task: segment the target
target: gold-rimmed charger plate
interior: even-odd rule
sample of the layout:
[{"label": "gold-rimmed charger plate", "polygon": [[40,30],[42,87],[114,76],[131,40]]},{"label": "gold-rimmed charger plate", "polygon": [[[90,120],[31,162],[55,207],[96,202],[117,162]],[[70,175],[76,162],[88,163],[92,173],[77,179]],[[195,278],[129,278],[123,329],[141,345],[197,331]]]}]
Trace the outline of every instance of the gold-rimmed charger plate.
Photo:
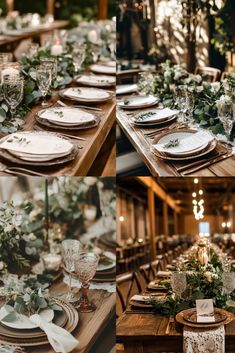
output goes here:
[{"label": "gold-rimmed charger plate", "polygon": [[190,327],[197,328],[205,328],[210,329],[208,328],[214,329],[212,328],[218,327],[222,325],[226,325],[228,324],[234,320],[234,314],[229,312],[222,309],[219,309],[226,315],[226,319],[224,321],[216,323],[193,323],[188,321],[184,318],[187,313],[193,309],[186,309],[188,310],[184,310],[177,314],[175,318],[177,322]]},{"label": "gold-rimmed charger plate", "polygon": [[[49,344],[49,343],[45,336],[41,337],[25,338],[12,338],[3,336],[0,332],[0,343],[7,344],[11,344],[18,345],[24,347],[39,346]],[[64,329],[71,333],[72,332],[74,331],[78,324],[79,320],[79,316],[77,310],[71,305],[60,299],[54,299],[55,302],[61,305],[66,313],[68,319],[66,324],[64,327]]]},{"label": "gold-rimmed charger plate", "polygon": [[[218,142],[214,139],[203,149],[199,151],[194,151],[194,153],[192,154],[181,156],[172,156],[158,152],[152,145],[151,147],[151,152],[159,158],[166,160],[173,161],[186,161],[198,158],[208,154],[214,150]],[[178,132],[191,132],[192,134],[197,132],[197,130],[189,129],[177,129],[172,132],[167,132],[160,134],[154,138],[153,143],[153,144],[157,144],[163,136],[170,135],[171,135]]]}]

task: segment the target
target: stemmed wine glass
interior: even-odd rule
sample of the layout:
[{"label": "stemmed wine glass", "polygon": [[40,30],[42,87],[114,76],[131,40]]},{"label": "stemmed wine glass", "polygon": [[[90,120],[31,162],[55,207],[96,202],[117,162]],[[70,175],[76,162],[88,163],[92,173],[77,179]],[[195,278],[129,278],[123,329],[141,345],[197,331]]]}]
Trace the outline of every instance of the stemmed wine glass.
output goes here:
[{"label": "stemmed wine glass", "polygon": [[186,96],[186,110],[188,114],[189,118],[189,120],[192,120],[193,116],[193,113],[195,105],[195,100],[193,92],[187,91]]},{"label": "stemmed wine glass", "polygon": [[222,123],[226,134],[227,138],[230,139],[230,135],[232,130],[234,121],[235,119],[235,115],[233,112],[233,106],[231,101],[229,100],[224,100],[226,99],[219,101],[217,105],[218,113],[218,117]]},{"label": "stemmed wine glass", "polygon": [[39,65],[36,70],[36,74],[38,86],[42,94],[43,98],[43,100],[41,104],[44,107],[51,105],[47,102],[45,100],[46,97],[50,88],[52,80],[52,73],[50,68],[43,65]]},{"label": "stemmed wine glass", "polygon": [[227,300],[229,300],[230,293],[235,289],[235,273],[233,272],[224,272],[222,275],[222,280],[225,291],[227,295]]},{"label": "stemmed wine glass", "polygon": [[185,116],[186,110],[186,90],[184,86],[178,86],[180,87],[176,87],[175,92],[175,100],[177,108],[180,110],[179,118],[179,122],[184,123],[186,122],[186,114]]},{"label": "stemmed wine glass", "polygon": [[180,298],[181,298],[182,294],[186,288],[187,284],[186,273],[184,272],[173,272],[171,276],[171,284],[173,292]]},{"label": "stemmed wine glass", "polygon": [[76,257],[75,271],[78,276],[80,281],[82,285],[81,292],[82,290],[82,295],[78,306],[78,310],[81,312],[91,312],[95,310],[96,310],[96,306],[91,302],[88,299],[87,292],[88,294],[89,284],[90,280],[94,277],[98,264],[99,260],[99,256],[94,253],[90,252],[81,252],[77,258]]},{"label": "stemmed wine glass", "polygon": [[62,255],[65,268],[68,271],[69,275],[69,291],[67,294],[66,300],[69,302],[73,302],[74,300],[74,296],[71,290],[71,286],[72,272],[75,272],[75,264],[77,260],[79,254],[81,250],[81,244],[78,240],[68,239],[67,239],[62,242]]},{"label": "stemmed wine glass", "polygon": [[24,79],[20,75],[14,76],[5,75],[3,78],[3,90],[4,98],[9,106],[11,115],[12,120],[13,119],[16,111],[17,106],[19,105],[23,98],[24,88]]},{"label": "stemmed wine glass", "polygon": [[53,87],[53,82],[56,82],[57,78],[58,68],[58,64],[56,56],[55,58],[41,58],[40,61],[40,65],[45,68],[51,70],[51,76],[52,80],[51,84]]},{"label": "stemmed wine glass", "polygon": [[74,44],[72,52],[73,62],[75,70],[76,73],[78,74],[81,69],[82,64],[84,61],[86,57],[86,46],[85,44],[81,44],[77,43],[79,44]]}]

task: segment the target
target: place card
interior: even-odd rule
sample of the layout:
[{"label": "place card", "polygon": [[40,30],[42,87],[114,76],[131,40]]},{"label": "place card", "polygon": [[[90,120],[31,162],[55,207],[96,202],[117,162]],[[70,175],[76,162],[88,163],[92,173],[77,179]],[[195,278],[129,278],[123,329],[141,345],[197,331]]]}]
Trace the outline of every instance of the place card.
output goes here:
[{"label": "place card", "polygon": [[212,299],[199,299],[201,300],[196,300],[197,319],[197,322],[201,323],[206,322],[215,322],[214,312],[214,308]]}]

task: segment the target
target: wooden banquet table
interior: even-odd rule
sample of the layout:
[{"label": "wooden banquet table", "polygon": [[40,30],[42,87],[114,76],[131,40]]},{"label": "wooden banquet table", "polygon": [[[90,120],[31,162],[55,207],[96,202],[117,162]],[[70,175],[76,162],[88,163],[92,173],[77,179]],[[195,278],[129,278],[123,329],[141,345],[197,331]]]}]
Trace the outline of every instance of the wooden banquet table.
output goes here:
[{"label": "wooden banquet table", "polygon": [[20,41],[30,38],[38,39],[41,35],[52,32],[53,31],[57,29],[62,29],[66,27],[67,26],[69,22],[65,20],[57,20],[52,23],[44,27],[32,29],[32,31],[30,31],[17,35],[2,35],[0,39],[0,47],[6,47],[9,51],[12,47],[14,48],[18,45]]},{"label": "wooden banquet table", "polygon": [[[167,177],[168,176],[183,176],[183,173],[178,172],[171,163],[162,160],[156,156],[151,152],[151,147],[152,139],[151,139],[143,134],[147,133],[155,130],[157,135],[157,128],[144,128],[136,127],[131,121],[131,113],[136,114],[143,112],[144,110],[139,109],[137,110],[128,110],[118,109],[117,114],[117,121],[121,129],[127,137],[142,159],[150,171],[153,176]],[[190,174],[187,173],[187,176],[199,176],[203,177],[220,176],[235,176],[235,156],[232,156],[224,160],[214,163],[194,172]],[[145,110],[148,111],[155,108],[151,107]]]},{"label": "wooden banquet table", "polygon": [[[125,348],[125,353],[141,353],[174,352],[183,352],[183,326],[175,322],[170,325],[169,334],[166,334],[166,330],[169,320],[169,318],[158,315],[146,313],[142,314],[127,313],[123,313],[121,317],[117,320],[116,333],[117,341],[123,343]],[[235,320],[225,326],[225,349],[226,353],[235,353]]]},{"label": "wooden banquet table", "polygon": [[[115,101],[114,99],[101,104],[93,105],[91,106],[103,109],[100,113],[92,110],[88,110],[89,112],[93,112],[102,118],[99,125],[94,128],[74,131],[70,130],[56,130],[56,128],[52,130],[46,127],[42,127],[43,131],[51,131],[71,135],[71,142],[83,148],[78,150],[78,153],[74,160],[60,166],[27,168],[30,172],[30,169],[34,170],[49,176],[58,176],[62,175],[73,176],[80,175],[78,176],[93,175],[101,175],[102,171],[100,171],[101,165],[105,156],[106,158],[108,153],[110,154],[112,148],[115,143],[114,127],[115,121]],[[37,112],[42,109],[40,104],[32,108],[31,112],[28,113],[25,119],[25,124],[23,127],[23,131],[34,131],[38,125],[34,117]],[[60,99],[56,93],[51,100],[55,107],[58,99],[64,102],[70,106],[72,106],[71,101]],[[22,167],[22,166],[7,162],[0,157],[0,161],[7,165],[7,166]],[[84,141],[73,139],[72,136],[78,136],[83,138],[86,140]],[[111,166],[112,172],[108,175],[115,175],[115,166]],[[3,172],[0,172],[0,175],[7,175]]]},{"label": "wooden banquet table", "polygon": [[[79,342],[78,348],[74,349],[71,353],[102,353],[102,349],[98,350],[99,345],[105,345],[110,350],[115,344],[115,312],[116,294],[101,290],[89,290],[89,299],[94,302],[97,307],[96,311],[89,313],[79,313],[79,321],[78,326],[72,334]],[[45,346],[31,347],[26,349],[27,353],[54,353],[53,349],[50,345]],[[51,288],[51,293],[55,292],[62,293],[67,293],[68,288],[67,285],[60,281],[53,284]],[[94,343],[97,348],[95,352],[93,347]],[[104,336],[104,341],[102,337],[102,336]]]}]

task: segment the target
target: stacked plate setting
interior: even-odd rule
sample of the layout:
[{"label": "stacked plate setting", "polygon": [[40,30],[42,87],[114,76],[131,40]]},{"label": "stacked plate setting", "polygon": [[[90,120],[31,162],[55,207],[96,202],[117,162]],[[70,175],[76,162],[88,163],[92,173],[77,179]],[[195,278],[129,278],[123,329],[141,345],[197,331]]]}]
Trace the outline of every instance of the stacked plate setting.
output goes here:
[{"label": "stacked plate setting", "polygon": [[52,128],[55,127],[61,129],[68,129],[72,130],[92,128],[98,124],[100,120],[95,114],[79,108],[67,107],[57,107],[55,108],[50,108],[39,111],[35,117],[40,124],[48,126]]},{"label": "stacked plate setting", "polygon": [[[8,322],[0,321],[0,339],[2,343],[19,345],[23,347],[32,346],[39,346],[44,345],[49,343],[46,334],[39,328],[34,325],[30,325],[30,321],[26,317],[23,322],[22,317],[14,322]],[[48,313],[49,309],[45,310],[45,316],[51,315],[52,320],[55,324],[71,333],[74,331],[78,324],[79,318],[78,313],[75,308],[71,305],[67,303],[62,300],[57,299],[53,299],[54,302],[62,308],[61,312]],[[22,326],[22,322],[26,323]]]},{"label": "stacked plate setting", "polygon": [[101,74],[116,75],[116,62],[114,61],[109,61],[111,62],[101,63],[95,64],[90,66],[90,70],[95,73]]},{"label": "stacked plate setting", "polygon": [[102,89],[89,87],[75,87],[73,88],[68,88],[61,91],[60,90],[60,95],[62,98],[80,102],[85,103],[102,103],[107,101],[113,98],[113,93],[107,91]]},{"label": "stacked plate setting", "polygon": [[102,262],[99,263],[97,269],[96,273],[92,281],[97,282],[114,282],[116,277],[116,256],[112,253],[108,251],[106,251],[102,254],[105,256],[109,259],[110,263],[106,264],[102,264]]},{"label": "stacked plate setting", "polygon": [[97,87],[109,87],[115,85],[116,81],[116,79],[114,76],[110,76],[89,74],[84,74],[80,76],[76,78],[75,77],[75,82],[76,82],[83,85]]},{"label": "stacked plate setting", "polygon": [[138,95],[140,96],[128,96],[118,101],[117,100],[117,104],[120,108],[125,109],[140,109],[149,107],[155,105],[159,102],[159,99],[153,96],[144,96]]},{"label": "stacked plate setting", "polygon": [[162,159],[174,161],[185,161],[198,158],[203,156],[211,152],[215,149],[216,145],[216,140],[209,132],[200,130],[186,129],[179,129],[172,132],[169,131],[157,136],[154,140],[152,145],[151,150],[156,156]]},{"label": "stacked plate setting", "polygon": [[3,137],[0,141],[0,153],[1,157],[18,164],[29,165],[51,165],[63,163],[74,159],[77,153],[76,147],[67,139],[56,133],[46,132],[19,132]]},{"label": "stacked plate setting", "polygon": [[133,117],[133,124],[139,127],[146,127],[146,128],[159,125],[166,124],[171,122],[177,118],[178,112],[177,110],[173,110],[168,108],[163,108],[165,109],[155,109],[138,114]]}]

